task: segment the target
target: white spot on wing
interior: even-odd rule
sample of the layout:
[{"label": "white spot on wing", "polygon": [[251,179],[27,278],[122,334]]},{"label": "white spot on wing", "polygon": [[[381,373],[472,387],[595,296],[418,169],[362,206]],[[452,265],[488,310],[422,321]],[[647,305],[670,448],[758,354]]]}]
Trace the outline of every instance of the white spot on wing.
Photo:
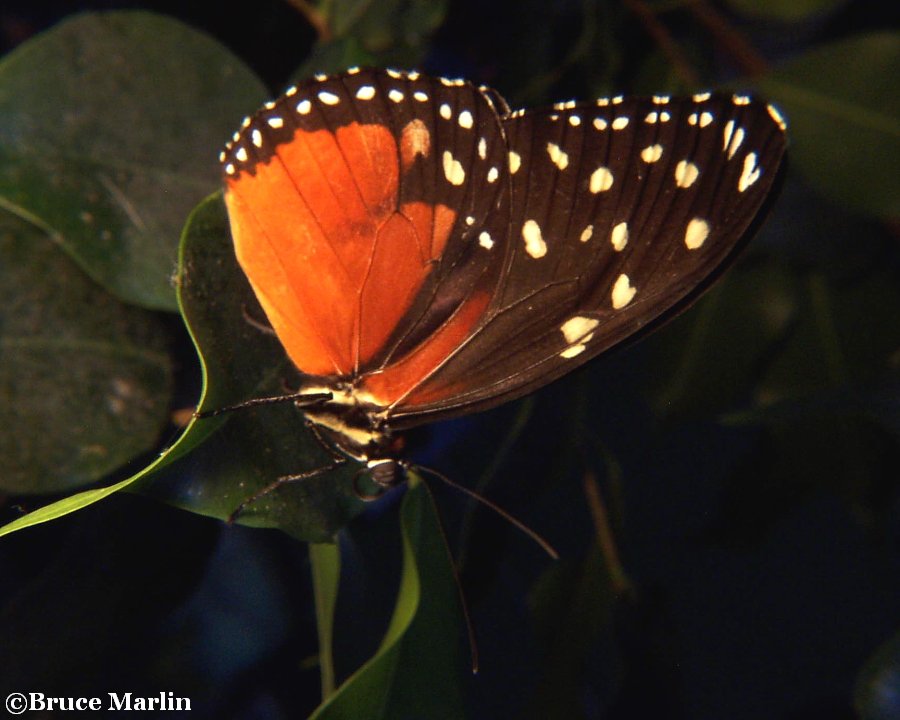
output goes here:
[{"label": "white spot on wing", "polygon": [[731,141],[735,126],[735,122],[733,119],[728,121],[725,125],[723,129],[723,151],[727,150],[728,147]]},{"label": "white spot on wing", "polygon": [[581,120],[580,116],[576,115],[571,115],[568,119],[569,124],[573,127],[577,127],[581,124]]},{"label": "white spot on wing", "polygon": [[559,353],[559,356],[565,359],[570,359],[582,353],[587,347],[583,344],[575,344],[569,346]]},{"label": "white spot on wing", "polygon": [[628,126],[629,122],[629,118],[626,116],[622,116],[615,118],[612,122],[611,127],[615,130],[619,130],[623,129]]},{"label": "white spot on wing", "polygon": [[498,169],[495,167],[491,167],[487,174],[487,179],[489,183],[493,183],[498,179],[499,173]]},{"label": "white spot on wing", "polygon": [[321,102],[327,105],[336,105],[340,102],[340,98],[336,95],[328,91],[323,91],[318,92],[318,97]]},{"label": "white spot on wing", "polygon": [[592,193],[597,193],[609,190],[613,184],[614,180],[613,176],[610,170],[604,166],[599,166],[591,175],[589,183],[589,188]]},{"label": "white spot on wing", "polygon": [[615,251],[620,252],[626,247],[629,237],[629,231],[627,222],[620,222],[611,230],[610,241]]},{"label": "white spot on wing", "polygon": [[760,176],[761,171],[757,164],[757,157],[756,153],[750,152],[745,158],[741,175],[738,182],[738,188],[739,192],[743,192],[755,183]]},{"label": "white spot on wing", "polygon": [[258,148],[262,146],[263,142],[262,134],[259,129],[254,129],[251,134],[251,140],[254,146]]},{"label": "white spot on wing", "polygon": [[620,274],[614,284],[611,294],[612,307],[617,310],[623,308],[631,302],[636,293],[636,288],[631,286],[629,278],[626,274]]},{"label": "white spot on wing", "polygon": [[426,102],[428,99],[428,94],[422,91],[417,91],[413,93],[413,98],[419,102]]},{"label": "white spot on wing", "polygon": [[533,220],[528,220],[523,224],[522,231],[522,236],[524,240],[526,253],[533,258],[538,259],[544,256],[547,251],[547,247],[542,235],[541,229],[537,222]]},{"label": "white spot on wing", "polygon": [[704,102],[710,99],[712,93],[708,92],[702,92],[693,95],[693,100],[696,102]]},{"label": "white spot on wing", "polygon": [[699,169],[695,164],[686,160],[682,160],[676,166],[674,174],[676,185],[680,188],[687,188],[694,184],[699,176]]},{"label": "white spot on wing", "polygon": [[547,143],[547,151],[551,161],[554,163],[559,170],[564,170],[568,165],[568,157],[567,153],[563,151],[554,143]]},{"label": "white spot on wing", "polygon": [[464,110],[459,114],[458,119],[458,123],[461,127],[465,129],[471,129],[474,123],[473,117],[470,111]]},{"label": "white spot on wing", "polygon": [[593,124],[594,128],[601,131],[606,129],[608,124],[606,120],[598,117],[593,120]]},{"label": "white spot on wing", "polygon": [[483,137],[481,137],[478,142],[477,151],[479,156],[482,160],[486,159],[487,151],[486,139]]},{"label": "white spot on wing", "polygon": [[452,111],[450,107],[447,103],[443,103],[439,109],[439,114],[443,119],[448,120],[452,117]]},{"label": "white spot on wing", "polygon": [[268,118],[267,122],[269,126],[275,129],[279,129],[284,126],[284,122],[282,118],[277,116],[273,116]]},{"label": "white spot on wing", "polygon": [[244,162],[248,159],[248,155],[246,150],[243,146],[239,148],[235,154],[235,158],[240,162]]},{"label": "white spot on wing", "polygon": [[782,131],[786,130],[787,126],[784,117],[776,107],[770,104],[767,105],[767,110],[770,116],[775,121],[778,126]]},{"label": "white spot on wing", "polygon": [[362,100],[370,100],[375,96],[376,92],[374,87],[370,85],[363,85],[357,90],[356,94],[356,98]]},{"label": "white spot on wing", "polygon": [[663,153],[663,147],[659,143],[645,148],[641,151],[641,157],[644,162],[649,163],[657,162],[661,157]]},{"label": "white spot on wing", "polygon": [[487,231],[482,231],[479,235],[478,241],[480,246],[486,249],[491,249],[494,245],[494,241],[490,235]]},{"label": "white spot on wing", "polygon": [[727,148],[727,159],[731,160],[736,153],[743,141],[746,133],[742,127],[737,127],[732,134],[730,141]]},{"label": "white spot on wing", "polygon": [[713,117],[711,113],[707,111],[701,113],[693,112],[688,117],[688,123],[693,126],[698,125],[702,128],[708,126],[713,121]]},{"label": "white spot on wing", "polygon": [[587,242],[592,237],[593,233],[593,226],[594,225],[590,224],[585,227],[580,236],[580,242]]},{"label": "white spot on wing", "polygon": [[442,158],[443,169],[446,178],[452,185],[459,186],[465,181],[465,171],[461,163],[455,159],[450,151],[444,151]]},{"label": "white spot on wing", "polygon": [[312,104],[308,99],[304,99],[297,104],[296,109],[299,114],[304,115],[308,114],[311,110]]},{"label": "white spot on wing", "polygon": [[390,90],[388,94],[388,98],[392,101],[396,103],[400,103],[404,98],[404,93],[395,88]]},{"label": "white spot on wing", "polygon": [[509,151],[509,169],[511,174],[515,174],[521,166],[521,156],[514,151]]},{"label": "white spot on wing", "polygon": [[560,326],[560,330],[568,346],[564,350],[560,352],[560,357],[567,359],[575,357],[580,354],[586,349],[586,345],[593,337],[593,332],[599,324],[599,320],[593,318],[581,316],[574,316]]},{"label": "white spot on wing", "polygon": [[599,324],[599,319],[581,316],[575,316],[564,322],[560,327],[560,330],[568,344],[583,342],[587,341],[593,332]]},{"label": "white spot on wing", "polygon": [[690,250],[694,250],[700,248],[708,237],[710,230],[709,223],[705,220],[698,217],[691,220],[687,225],[684,240],[685,246]]}]

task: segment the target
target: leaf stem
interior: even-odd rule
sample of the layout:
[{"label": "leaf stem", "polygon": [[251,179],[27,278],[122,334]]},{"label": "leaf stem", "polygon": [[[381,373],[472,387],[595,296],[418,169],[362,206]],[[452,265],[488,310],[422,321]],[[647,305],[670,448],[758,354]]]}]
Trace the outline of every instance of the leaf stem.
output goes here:
[{"label": "leaf stem", "polygon": [[340,550],[338,544],[320,543],[310,543],[309,550],[317,627],[319,639],[319,660],[322,697],[324,702],[335,692],[335,677],[333,651],[334,614],[340,577]]},{"label": "leaf stem", "polygon": [[317,33],[319,42],[326,42],[332,39],[332,34],[326,18],[322,12],[306,0],[287,0],[288,4],[293,7],[304,16]]}]

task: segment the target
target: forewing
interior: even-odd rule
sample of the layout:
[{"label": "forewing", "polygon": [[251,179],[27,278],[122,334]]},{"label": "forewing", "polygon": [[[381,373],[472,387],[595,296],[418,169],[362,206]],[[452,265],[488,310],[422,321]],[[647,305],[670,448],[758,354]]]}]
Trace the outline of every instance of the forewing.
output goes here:
[{"label": "forewing", "polygon": [[309,375],[351,377],[379,369],[447,324],[453,325],[453,337],[464,338],[481,318],[497,276],[496,263],[492,280],[486,255],[477,243],[480,233],[505,229],[509,217],[498,166],[504,154],[501,123],[490,99],[468,83],[390,71],[356,70],[335,76],[323,76],[291,90],[247,119],[222,156],[227,203],[237,257],[281,342],[297,367]]}]

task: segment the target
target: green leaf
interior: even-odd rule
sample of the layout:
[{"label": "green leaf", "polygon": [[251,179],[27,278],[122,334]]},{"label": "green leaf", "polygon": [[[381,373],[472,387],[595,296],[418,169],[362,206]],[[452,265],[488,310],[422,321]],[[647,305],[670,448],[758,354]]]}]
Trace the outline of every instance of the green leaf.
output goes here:
[{"label": "green leaf", "polygon": [[77,15],[17,48],[0,62],[0,205],[46,229],[91,277],[122,299],[149,308],[176,310],[176,300],[171,283],[180,228],[191,208],[219,184],[216,153],[244,115],[260,103],[266,92],[258,79],[230,52],[208,36],[171,19],[145,12],[108,12]]},{"label": "green leaf", "polygon": [[447,0],[385,0],[378,2],[367,0],[335,0],[318,3],[317,13],[328,29],[331,38],[317,44],[310,56],[293,76],[300,81],[317,72],[333,73],[355,65],[370,65],[414,68],[423,60],[428,50],[428,42],[431,36],[442,24],[447,10]]},{"label": "green leaf", "polygon": [[826,15],[839,6],[845,4],[847,0],[726,0],[725,4],[737,13],[750,17],[789,23],[794,23],[813,20]]},{"label": "green leaf", "polygon": [[319,642],[319,663],[321,678],[322,696],[325,700],[332,695],[335,689],[335,675],[333,657],[333,649],[334,623],[340,576],[340,550],[338,544],[310,543],[309,552],[315,601],[316,619]]},{"label": "green leaf", "polygon": [[749,392],[757,380],[759,365],[786,330],[796,312],[794,293],[796,279],[777,263],[748,261],[737,266],[688,312],[646,341],[652,351],[653,364],[647,374],[656,413],[670,417],[707,416],[729,409]]},{"label": "green leaf", "polygon": [[293,75],[297,82],[302,82],[317,73],[335,74],[353,66],[373,66],[378,64],[378,59],[361,47],[357,39],[353,37],[346,37],[317,44],[302,65]]},{"label": "green leaf", "polygon": [[0,489],[12,493],[32,494],[63,491],[95,481],[155,446],[168,415],[173,382],[165,329],[153,313],[120,303],[87,277],[41,230],[10,214],[0,211],[0,446]]},{"label": "green leaf", "polygon": [[536,582],[528,599],[534,620],[536,636],[544,659],[541,664],[543,671],[529,690],[529,699],[524,718],[564,717],[574,719],[586,717],[582,689],[586,683],[590,656],[604,632],[609,642],[613,641],[613,611],[616,599],[608,566],[599,545],[595,543],[585,558],[579,561],[565,560],[551,565]]},{"label": "green leaf", "polygon": [[888,220],[900,217],[900,34],[883,32],[864,35],[826,45],[786,63],[758,81],[759,89],[784,110],[788,118],[792,142],[791,155],[811,183],[822,192],[853,208]]},{"label": "green leaf", "polygon": [[126,487],[135,479],[128,478],[111,486],[81,492],[33,511],[0,528],[0,537],[23,529],[54,520],[93,504]]},{"label": "green leaf", "polygon": [[855,697],[855,707],[860,720],[895,720],[900,714],[900,632],[883,645],[866,664],[857,681]]},{"label": "green leaf", "polygon": [[[150,466],[120,483],[65,499],[23,517],[0,530],[0,535],[56,518],[97,501],[121,489],[130,488],[193,512],[224,519],[255,491],[283,475],[323,465],[330,459],[305,430],[300,413],[289,403],[208,419],[191,421],[180,438]],[[281,380],[292,372],[277,341],[248,322],[248,313],[263,317],[251,290],[234,257],[228,229],[228,218],[219,192],[200,204],[191,215],[182,237],[179,277],[179,302],[200,355],[203,372],[202,408],[218,408],[265,394],[278,394]],[[351,488],[355,469],[350,466],[340,473],[332,473],[289,485],[248,506],[238,521],[250,525],[281,528],[298,538],[318,542],[331,542],[335,534],[362,506]]]},{"label": "green leaf", "polygon": [[789,337],[769,364],[757,392],[762,404],[794,399],[840,388],[859,388],[888,373],[894,362],[892,357],[900,343],[900,326],[896,321],[900,308],[900,290],[890,267],[876,269],[850,283],[829,282],[827,278],[819,273],[797,278],[798,315]]},{"label": "green leaf", "polygon": [[[299,378],[276,337],[262,326],[266,318],[234,256],[227,215],[220,192],[201,203],[190,216],[182,240],[179,275],[179,297],[182,313],[198,351],[204,375],[200,410],[214,410],[259,397],[285,394],[285,384]],[[325,466],[333,460],[305,427],[303,415],[289,402],[240,410],[192,423],[185,435],[195,449],[179,462],[143,479],[138,489],[161,500],[198,513],[222,519],[228,518],[249,496],[280,478]],[[345,468],[288,484],[248,505],[237,519],[241,524],[280,528],[298,538],[314,542],[332,542],[336,532],[363,507],[352,488],[356,467],[349,462]]]},{"label": "green leaf", "polygon": [[401,510],[403,556],[402,574],[393,616],[380,648],[373,657],[341,685],[334,695],[325,701],[310,718],[317,720],[420,718],[455,720],[463,716],[460,682],[462,666],[459,639],[459,602],[453,569],[434,504],[426,486],[415,477],[411,477]]}]

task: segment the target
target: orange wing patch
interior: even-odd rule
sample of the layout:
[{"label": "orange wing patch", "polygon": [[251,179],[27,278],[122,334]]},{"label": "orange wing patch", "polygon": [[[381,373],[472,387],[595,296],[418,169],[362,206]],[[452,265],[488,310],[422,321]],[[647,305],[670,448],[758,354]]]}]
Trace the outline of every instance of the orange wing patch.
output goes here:
[{"label": "orange wing patch", "polygon": [[468,298],[442,327],[401,360],[388,366],[382,372],[365,375],[360,389],[377,399],[379,403],[388,406],[404,399],[410,402],[421,403],[442,399],[446,394],[437,389],[428,393],[416,392],[416,388],[458,348],[469,335],[485,311],[492,297],[487,293],[477,293]]},{"label": "orange wing patch", "polygon": [[314,375],[351,375],[378,351],[415,298],[449,238],[456,216],[450,208],[418,202],[400,204],[401,172],[431,149],[428,128],[413,121],[402,131],[399,149],[392,131],[385,126],[353,123],[335,130],[297,131],[290,142],[279,145],[271,160],[256,165],[254,174],[244,173],[227,180],[226,199],[238,259],[288,356],[302,372]]}]

